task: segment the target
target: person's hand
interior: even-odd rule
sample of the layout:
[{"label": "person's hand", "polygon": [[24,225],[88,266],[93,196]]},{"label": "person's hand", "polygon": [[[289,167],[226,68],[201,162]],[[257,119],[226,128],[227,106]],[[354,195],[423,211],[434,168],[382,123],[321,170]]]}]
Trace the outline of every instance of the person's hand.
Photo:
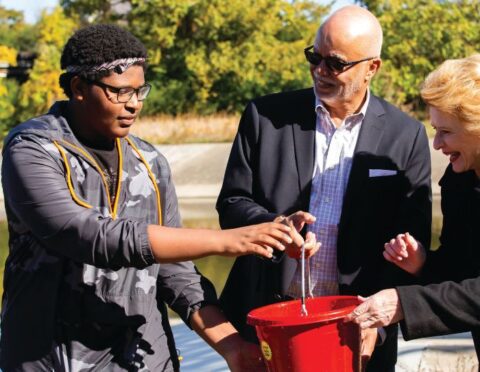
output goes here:
[{"label": "person's hand", "polygon": [[250,254],[254,254],[268,258],[272,257],[273,248],[284,251],[286,245],[290,245],[293,241],[291,237],[291,227],[282,223],[274,222],[270,222],[233,229],[223,230],[220,231],[224,239],[220,254],[224,256],[238,256]]},{"label": "person's hand", "polygon": [[238,347],[225,354],[224,357],[227,362],[230,371],[234,372],[257,371],[266,371],[265,365],[262,356],[260,348],[258,345],[245,341]]},{"label": "person's hand", "polygon": [[408,232],[404,234],[400,234],[394,239],[392,239],[384,245],[385,249],[383,253],[385,259],[388,261],[393,263],[404,270],[414,275],[418,275],[423,267],[426,259],[426,253],[422,244],[415,239]]},{"label": "person's hand", "polygon": [[396,289],[386,289],[366,298],[359,296],[359,299],[362,303],[355,308],[352,312],[345,317],[345,321],[352,321],[360,326],[361,329],[374,328],[383,327],[397,322],[403,319],[403,312]]},{"label": "person's hand", "polygon": [[190,324],[193,330],[226,360],[230,370],[235,372],[246,371],[264,371],[265,367],[259,346],[248,342],[242,338],[238,332],[226,318],[220,308],[214,305],[207,305],[193,312],[190,318]]},{"label": "person's hand", "polygon": [[376,343],[378,335],[377,329],[373,328],[374,329],[369,328],[361,330],[361,348],[360,352],[361,358],[361,371],[365,371],[368,363],[375,348]]},{"label": "person's hand", "polygon": [[[289,257],[297,259],[301,259],[302,241],[305,249],[305,258],[307,259],[314,255],[319,249],[322,243],[317,242],[316,239],[315,234],[311,232],[307,232],[306,237],[304,242],[302,237],[296,232],[293,233],[296,234],[301,238],[300,244],[293,243],[286,246],[286,252]],[[299,241],[294,239],[294,242]]]},{"label": "person's hand", "polygon": [[317,252],[321,244],[317,243],[316,238],[314,233],[308,232],[304,240],[300,233],[305,225],[315,222],[316,218],[310,213],[302,211],[298,211],[286,217],[282,216],[277,217],[274,221],[282,223],[291,227],[290,236],[292,239],[292,243],[285,246],[287,255],[290,257],[297,259],[301,257],[302,244],[305,246],[305,258],[309,258]]},{"label": "person's hand", "polygon": [[305,224],[311,224],[315,222],[316,218],[315,216],[307,212],[303,211],[298,211],[294,213],[293,213],[288,216],[285,217],[288,223],[293,225],[293,226],[296,230],[296,231],[300,233],[303,228],[304,228]]}]

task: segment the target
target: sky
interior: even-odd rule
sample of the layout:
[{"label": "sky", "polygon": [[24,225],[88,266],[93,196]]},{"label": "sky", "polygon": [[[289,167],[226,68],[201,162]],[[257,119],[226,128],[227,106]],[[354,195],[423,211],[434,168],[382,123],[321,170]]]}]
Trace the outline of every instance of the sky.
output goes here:
[{"label": "sky", "polygon": [[[25,18],[28,23],[35,23],[38,19],[41,13],[41,9],[50,9],[58,4],[58,0],[0,0],[0,5],[6,8],[24,11]],[[335,6],[331,9],[336,9],[340,7],[345,5],[352,4],[354,0],[336,0]],[[320,3],[326,4],[330,2],[329,0],[316,0]]]},{"label": "sky", "polygon": [[25,20],[29,23],[34,23],[39,19],[42,9],[51,9],[58,4],[58,0],[0,0],[0,5],[8,9],[20,10],[24,12]]}]

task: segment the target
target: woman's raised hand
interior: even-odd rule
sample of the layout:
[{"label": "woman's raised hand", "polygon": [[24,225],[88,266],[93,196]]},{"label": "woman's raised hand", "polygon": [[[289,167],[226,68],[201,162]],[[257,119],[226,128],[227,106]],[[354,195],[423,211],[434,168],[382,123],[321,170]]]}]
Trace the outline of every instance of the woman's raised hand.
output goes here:
[{"label": "woman's raised hand", "polygon": [[384,249],[383,255],[386,260],[393,263],[404,270],[414,275],[418,275],[423,267],[426,259],[426,254],[424,246],[408,233],[400,234],[395,238],[384,244]]}]

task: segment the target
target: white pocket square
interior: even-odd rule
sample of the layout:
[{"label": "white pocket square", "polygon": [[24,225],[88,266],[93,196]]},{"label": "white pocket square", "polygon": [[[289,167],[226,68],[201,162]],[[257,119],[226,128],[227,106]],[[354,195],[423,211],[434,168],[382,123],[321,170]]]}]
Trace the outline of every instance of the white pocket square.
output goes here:
[{"label": "white pocket square", "polygon": [[397,171],[395,170],[383,169],[369,169],[369,176],[370,178],[377,177],[389,176],[393,176],[397,174]]}]

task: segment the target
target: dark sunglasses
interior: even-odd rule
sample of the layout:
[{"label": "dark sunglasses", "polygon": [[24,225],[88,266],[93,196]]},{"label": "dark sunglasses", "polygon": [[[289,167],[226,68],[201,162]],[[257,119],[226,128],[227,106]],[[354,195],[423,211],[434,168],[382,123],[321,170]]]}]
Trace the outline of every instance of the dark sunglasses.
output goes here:
[{"label": "dark sunglasses", "polygon": [[[142,101],[146,99],[151,89],[151,84],[146,83],[138,88],[124,87],[121,88],[112,86],[99,81],[93,80],[85,80],[90,84],[98,86],[102,88],[109,99],[114,103],[126,103],[130,101],[135,93],[138,101]],[[106,93],[110,93],[110,95]]]},{"label": "dark sunglasses", "polygon": [[304,53],[307,60],[310,64],[317,66],[323,61],[329,70],[334,73],[341,73],[359,63],[377,58],[378,57],[371,57],[355,61],[349,61],[351,62],[344,61],[336,57],[329,56],[325,57],[313,51],[314,46],[313,45],[304,49]]}]

